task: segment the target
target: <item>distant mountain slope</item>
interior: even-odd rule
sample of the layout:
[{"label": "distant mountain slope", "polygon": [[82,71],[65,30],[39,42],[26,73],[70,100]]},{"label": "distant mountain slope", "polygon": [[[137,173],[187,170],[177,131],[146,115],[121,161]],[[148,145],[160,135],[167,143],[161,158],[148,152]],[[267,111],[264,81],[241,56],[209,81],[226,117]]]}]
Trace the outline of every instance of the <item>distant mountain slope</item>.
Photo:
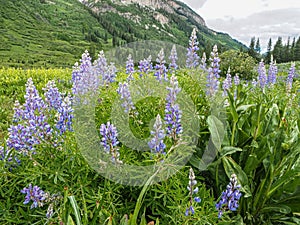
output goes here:
[{"label": "distant mountain slope", "polygon": [[130,42],[147,39],[163,40],[186,46],[193,27],[197,27],[201,51],[210,49],[215,42],[221,49],[238,49],[243,45],[226,34],[215,32],[206,27],[205,21],[185,4],[175,0],[145,0],[141,1],[135,0],[66,0],[1,0],[0,9],[0,66],[44,67],[70,67],[78,60],[85,49],[89,50],[92,56],[97,56],[97,51]]}]

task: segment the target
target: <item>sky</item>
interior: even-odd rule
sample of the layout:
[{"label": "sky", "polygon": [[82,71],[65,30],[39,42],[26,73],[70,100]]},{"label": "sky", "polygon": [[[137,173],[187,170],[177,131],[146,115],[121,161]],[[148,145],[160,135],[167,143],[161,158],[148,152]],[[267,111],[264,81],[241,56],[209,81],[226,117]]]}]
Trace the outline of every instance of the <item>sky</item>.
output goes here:
[{"label": "sky", "polygon": [[184,2],[197,12],[205,21],[207,26],[213,30],[227,33],[231,36],[247,46],[250,44],[251,37],[255,37],[260,39],[261,48],[265,51],[270,38],[272,37],[273,47],[279,36],[281,36],[285,44],[289,36],[291,37],[291,42],[293,37],[299,38],[300,34],[300,0],[180,0]]}]

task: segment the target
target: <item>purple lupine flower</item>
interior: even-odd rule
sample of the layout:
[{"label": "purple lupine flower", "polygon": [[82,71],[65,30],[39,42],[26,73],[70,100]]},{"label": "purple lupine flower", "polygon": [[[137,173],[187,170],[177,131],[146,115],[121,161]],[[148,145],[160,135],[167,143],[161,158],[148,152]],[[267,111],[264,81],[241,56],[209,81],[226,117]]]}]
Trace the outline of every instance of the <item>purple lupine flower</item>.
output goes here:
[{"label": "purple lupine flower", "polygon": [[222,85],[223,89],[223,96],[227,96],[227,90],[229,90],[232,86],[232,80],[230,72],[230,68],[228,68],[228,71],[226,75],[226,79],[224,80]]},{"label": "purple lupine flower", "polygon": [[153,130],[150,132],[153,137],[148,144],[149,148],[150,148],[152,153],[165,154],[164,150],[166,147],[166,146],[163,141],[165,134],[162,125],[162,123],[160,115],[158,114],[156,118],[155,122],[153,126]]},{"label": "purple lupine flower", "polygon": [[170,59],[169,70],[173,72],[174,72],[178,69],[177,60],[178,60],[176,46],[174,45],[173,44],[169,58]]},{"label": "purple lupine flower", "polygon": [[113,163],[119,163],[123,162],[119,160],[119,154],[117,146],[119,143],[119,141],[117,139],[118,134],[115,126],[109,122],[106,123],[108,124],[101,124],[100,129],[100,133],[102,137],[101,142],[102,146],[103,146],[106,153],[111,154],[112,158],[111,159]]},{"label": "purple lupine flower", "polygon": [[147,59],[141,60],[139,62],[139,66],[138,66],[140,74],[140,78],[141,77],[149,72],[153,69],[152,60],[151,54]]},{"label": "purple lupine flower", "polygon": [[199,189],[198,187],[195,187],[197,183],[194,172],[192,168],[190,168],[189,175],[189,183],[187,187],[187,188],[189,192],[189,207],[186,209],[185,214],[187,217],[191,212],[192,216],[195,212],[193,206],[193,202],[201,203],[201,198],[197,197],[194,197],[193,199],[193,195],[198,193]]},{"label": "purple lupine flower", "polygon": [[128,74],[127,81],[130,82],[132,80],[134,80],[133,75],[134,71],[135,72],[133,59],[132,58],[131,54],[130,53],[127,59],[126,66],[126,74]]},{"label": "purple lupine flower", "polygon": [[89,55],[88,51],[84,51],[86,52],[82,55],[81,64],[79,67],[77,63],[73,68],[73,73],[77,75],[71,80],[73,81],[72,92],[76,97],[75,98],[75,102],[79,104],[85,102],[78,96],[83,96],[87,94],[88,93],[96,93],[100,85],[99,71],[99,67],[95,66],[92,65],[90,56]]},{"label": "purple lupine flower", "polygon": [[267,83],[267,79],[265,66],[263,60],[259,63],[258,70],[258,78],[259,84],[262,90],[263,88],[264,90],[264,86],[265,87]]},{"label": "purple lupine flower", "polygon": [[9,149],[13,148],[25,154],[27,154],[29,150],[34,150],[34,146],[43,142],[53,141],[53,130],[49,124],[48,119],[45,114],[49,110],[47,106],[38,93],[33,83],[31,78],[29,78],[26,85],[25,103],[21,107],[18,103],[15,106],[17,113],[14,114],[14,121],[18,121],[18,125],[11,125],[8,130],[8,134],[7,145]]},{"label": "purple lupine flower", "polygon": [[218,56],[218,52],[217,45],[214,45],[213,50],[211,53],[210,57],[211,67],[213,71],[214,76],[218,79],[220,78],[220,77],[219,73],[221,72],[219,68],[220,68],[220,58]]},{"label": "purple lupine flower", "polygon": [[34,201],[33,202],[31,206],[31,209],[43,206],[43,202],[45,199],[45,192],[38,187],[39,186],[33,186],[32,188],[32,184],[29,184],[28,188],[26,187],[24,187],[21,191],[21,193],[26,194],[25,199],[26,200],[22,203],[24,204],[28,204],[30,201]]},{"label": "purple lupine flower", "polygon": [[240,83],[240,79],[237,73],[234,77],[234,82],[235,86],[238,86]]},{"label": "purple lupine flower", "polygon": [[215,95],[218,90],[220,82],[219,83],[220,74],[219,76],[220,71],[219,69],[220,65],[219,64],[220,60],[218,56],[218,54],[217,45],[214,45],[213,50],[209,59],[210,63],[210,66],[208,70],[207,81],[206,87],[207,86],[206,94],[210,97],[216,96]]},{"label": "purple lupine flower", "polygon": [[80,66],[79,66],[77,61],[73,67],[72,78],[73,83],[74,81],[81,78],[81,74],[89,71],[91,66],[92,66],[91,59],[91,58],[87,50],[85,50],[85,51],[82,55],[82,57],[80,61]]},{"label": "purple lupine flower", "polygon": [[165,65],[164,52],[164,51],[165,50],[161,49],[156,60],[157,64],[155,66],[156,71],[154,75],[158,81],[161,81],[163,79],[166,81],[168,81],[167,72],[168,71]]},{"label": "purple lupine flower", "polygon": [[268,72],[267,83],[271,85],[275,84],[276,82],[277,74],[278,70],[276,64],[276,62],[273,62],[273,57],[271,54],[271,60]]},{"label": "purple lupine flower", "polygon": [[200,68],[204,70],[205,72],[207,70],[206,66],[206,62],[207,58],[206,59],[206,54],[207,53],[203,52],[203,55],[202,55]]},{"label": "purple lupine flower", "polygon": [[199,49],[198,45],[199,45],[198,41],[197,40],[196,29],[194,28],[191,34],[189,42],[189,48],[187,49],[188,53],[187,52],[186,67],[189,68],[195,68],[199,65],[199,61],[200,57],[198,56],[197,52]]},{"label": "purple lupine flower", "polygon": [[123,101],[122,106],[124,109],[125,113],[127,113],[131,110],[134,110],[135,108],[135,107],[132,101],[130,92],[129,87],[127,82],[122,83],[124,84],[120,83],[119,84],[119,88],[118,86],[117,92],[120,96],[121,100]]},{"label": "purple lupine flower", "polygon": [[167,135],[171,137],[176,141],[177,139],[177,135],[180,135],[183,131],[181,124],[181,120],[182,112],[180,109],[178,104],[176,104],[177,95],[181,90],[178,85],[178,82],[174,74],[171,76],[170,83],[171,87],[167,87],[168,93],[166,99],[165,118],[165,123],[167,126],[166,130]]},{"label": "purple lupine flower", "polygon": [[230,183],[227,185],[226,190],[222,192],[221,198],[219,202],[216,205],[216,209],[219,211],[218,216],[220,219],[224,211],[228,210],[232,211],[236,211],[239,205],[238,204],[239,199],[240,199],[242,194],[240,192],[241,185],[238,185],[237,182],[237,176],[234,174],[232,174],[230,179]]},{"label": "purple lupine flower", "polygon": [[98,74],[102,77],[104,77],[107,70],[108,65],[107,60],[105,56],[104,51],[100,51],[98,55],[98,57],[94,62],[93,64],[97,72],[97,74]]},{"label": "purple lupine flower", "polygon": [[103,77],[103,82],[105,86],[106,84],[106,86],[111,83],[114,82],[115,82],[117,69],[116,68],[114,64],[115,63],[110,63],[110,65],[108,67],[106,72],[105,73]]},{"label": "purple lupine flower", "polygon": [[291,91],[294,77],[295,77],[295,64],[293,61],[291,64],[291,68],[290,66],[289,71],[286,82],[287,91],[289,91],[287,92]]},{"label": "purple lupine flower", "polygon": [[44,93],[45,97],[45,101],[48,105],[50,109],[54,109],[57,110],[60,106],[62,102],[62,96],[55,84],[55,81],[51,80],[53,81],[49,81],[46,86],[46,87],[42,89],[46,92]]},{"label": "purple lupine flower", "polygon": [[62,101],[60,106],[58,107],[57,112],[57,118],[56,127],[60,132],[61,135],[65,133],[67,130],[72,131],[73,131],[72,126],[72,120],[74,116],[73,114],[72,101],[72,97],[69,95],[62,100]]}]

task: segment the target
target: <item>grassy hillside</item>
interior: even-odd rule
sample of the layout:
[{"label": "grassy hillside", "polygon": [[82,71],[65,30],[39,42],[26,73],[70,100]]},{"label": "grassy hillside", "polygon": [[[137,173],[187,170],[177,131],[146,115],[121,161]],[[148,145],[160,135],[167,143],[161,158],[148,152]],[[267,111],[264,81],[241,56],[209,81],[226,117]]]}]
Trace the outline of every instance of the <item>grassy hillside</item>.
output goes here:
[{"label": "grassy hillside", "polygon": [[[149,39],[163,40],[180,44],[186,47],[192,27],[197,26],[200,46],[210,51],[213,44],[218,43],[221,51],[232,48],[239,49],[242,45],[225,34],[215,33],[207,28],[195,23],[192,19],[185,20],[178,14],[171,14],[163,11],[159,11],[171,21],[167,26],[163,26],[152,17],[154,12],[146,8],[142,8],[136,5],[122,6],[113,4],[109,1],[105,4],[113,7],[118,11],[112,12],[100,13],[96,13],[76,0],[24,0],[20,1],[16,0],[6,1],[2,0],[0,6],[0,67],[21,67],[25,68],[38,67],[71,67],[80,57],[85,49],[89,50],[92,56],[95,56],[99,50],[106,50],[114,46],[138,40]],[[126,19],[117,12],[128,12],[142,17],[141,23],[135,23],[130,19]],[[103,3],[98,2],[97,7],[102,7]],[[146,24],[150,25],[149,29],[145,29]]]}]

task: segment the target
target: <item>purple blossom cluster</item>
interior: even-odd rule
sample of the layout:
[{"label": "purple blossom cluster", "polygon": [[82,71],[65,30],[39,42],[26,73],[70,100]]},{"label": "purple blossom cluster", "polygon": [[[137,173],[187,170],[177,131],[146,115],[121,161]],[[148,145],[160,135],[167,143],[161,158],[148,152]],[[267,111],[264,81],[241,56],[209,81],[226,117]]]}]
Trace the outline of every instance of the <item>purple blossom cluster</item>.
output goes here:
[{"label": "purple blossom cluster", "polygon": [[100,134],[102,137],[101,141],[101,145],[104,147],[104,151],[112,156],[111,159],[113,163],[119,163],[123,162],[119,160],[119,154],[117,146],[119,143],[118,139],[117,138],[118,135],[117,130],[115,126],[109,122],[106,123],[108,124],[101,124],[100,129]]},{"label": "purple blossom cluster", "polygon": [[196,181],[194,172],[192,168],[190,168],[189,175],[189,185],[188,183],[187,189],[189,192],[189,206],[186,210],[185,212],[185,216],[189,216],[187,215],[192,214],[192,216],[195,212],[193,205],[193,202],[199,203],[201,202],[201,198],[197,197],[193,197],[193,195],[198,193],[199,189],[200,188],[196,187],[197,181]]},{"label": "purple blossom cluster", "polygon": [[170,59],[169,70],[172,71],[173,74],[178,68],[177,61],[178,60],[176,46],[174,45],[173,44],[169,58]]},{"label": "purple blossom cluster", "polygon": [[206,87],[207,86],[206,94],[210,97],[216,96],[215,95],[218,90],[220,82],[219,83],[220,74],[219,76],[220,71],[219,67],[221,66],[219,64],[220,60],[218,56],[218,50],[216,44],[213,48],[213,50],[211,53],[210,59],[211,64],[208,70],[207,81]]},{"label": "purple blossom cluster", "polygon": [[138,66],[140,74],[140,77],[142,77],[147,74],[152,70],[153,70],[152,59],[151,55],[146,59],[140,60],[139,62],[139,66]]},{"label": "purple blossom cluster", "polygon": [[31,208],[30,206],[31,209],[39,207],[43,207],[44,205],[49,203],[49,204],[46,215],[47,218],[50,218],[53,214],[54,205],[58,204],[58,203],[62,198],[62,196],[58,194],[54,194],[50,195],[48,192],[44,192],[40,187],[36,186],[32,186],[30,183],[28,187],[24,187],[21,191],[21,193],[26,194],[24,203],[22,204],[27,204],[31,202],[32,200]]},{"label": "purple blossom cluster", "polygon": [[237,73],[234,77],[234,82],[235,86],[238,86],[240,83],[240,79]]},{"label": "purple blossom cluster", "polygon": [[227,72],[225,80],[224,80],[222,85],[223,91],[223,96],[227,96],[228,94],[227,95],[227,90],[229,90],[232,86],[232,78],[230,72],[230,68],[228,68],[228,72]]},{"label": "purple blossom cluster", "polygon": [[221,198],[219,202],[216,205],[216,209],[219,211],[218,216],[220,219],[224,211],[228,210],[232,211],[236,211],[239,205],[238,204],[239,198],[240,200],[242,193],[241,195],[240,190],[241,186],[237,184],[237,176],[234,174],[232,174],[230,179],[230,183],[227,185],[226,190],[222,192]]},{"label": "purple blossom cluster", "polygon": [[[94,68],[92,68],[91,72],[93,72],[91,77],[92,79],[96,79],[95,81],[96,83],[99,78],[101,80],[100,85],[107,86],[111,83],[114,82],[115,82],[116,74],[117,70],[114,64],[115,63],[110,62],[112,63],[108,64],[107,60],[103,51],[100,51],[98,55],[98,57],[94,62],[93,64]],[[95,88],[95,90],[98,90],[99,86],[99,85],[93,88]]]},{"label": "purple blossom cluster", "polygon": [[119,84],[119,88],[118,86],[117,93],[119,94],[122,101],[122,105],[121,105],[124,109],[125,113],[127,113],[131,110],[134,110],[135,108],[134,104],[133,104],[130,92],[129,87],[127,82],[122,83],[124,84],[120,83]]},{"label": "purple blossom cluster", "polygon": [[134,62],[130,53],[129,55],[126,62],[126,74],[128,74],[127,81],[130,82],[132,80],[134,80],[133,74],[135,71],[134,66]]},{"label": "purple blossom cluster", "polygon": [[203,55],[202,55],[200,68],[204,70],[205,72],[207,70],[206,59],[207,61],[206,54],[207,53],[203,52]]},{"label": "purple blossom cluster", "polygon": [[178,85],[178,83],[177,79],[174,74],[171,76],[170,83],[170,87],[167,87],[168,93],[166,99],[165,118],[165,124],[167,125],[166,130],[167,135],[171,137],[172,139],[176,141],[177,139],[177,135],[180,135],[183,131],[181,124],[181,120],[182,112],[180,109],[178,104],[176,103],[177,95],[181,90]]},{"label": "purple blossom cluster", "polygon": [[45,193],[44,191],[39,188],[41,187],[36,186],[32,186],[30,183],[28,187],[24,187],[21,191],[21,193],[26,194],[25,199],[26,200],[22,203],[25,204],[27,204],[31,202],[32,201],[31,209],[44,206],[43,205],[43,201],[45,200]]},{"label": "purple blossom cluster", "polygon": [[262,60],[259,64],[258,69],[258,78],[259,86],[262,88],[260,89],[264,89],[267,83],[267,79],[265,66],[263,61]]},{"label": "purple blossom cluster", "polygon": [[150,148],[152,153],[161,154],[165,154],[165,150],[166,146],[163,141],[164,137],[165,139],[165,134],[164,130],[162,126],[162,123],[160,115],[158,114],[156,118],[155,122],[153,126],[153,130],[150,132],[153,137],[148,143],[149,148]]},{"label": "purple blossom cluster", "polygon": [[59,131],[61,135],[65,133],[67,131],[73,131],[72,126],[72,121],[74,116],[73,114],[72,101],[72,97],[69,95],[62,100],[62,101],[60,105],[57,109],[56,127]]},{"label": "purple blossom cluster", "polygon": [[268,72],[267,83],[270,85],[274,85],[276,83],[278,70],[276,64],[277,63],[272,61],[274,60],[271,60]]},{"label": "purple blossom cluster", "polygon": [[290,66],[286,82],[286,87],[288,92],[290,92],[292,88],[293,82],[293,80],[295,76],[295,65],[294,61],[291,65],[291,68]]},{"label": "purple blossom cluster", "polygon": [[164,54],[164,50],[162,49],[161,49],[156,60],[155,70],[156,70],[155,74],[154,75],[158,81],[161,81],[163,79],[166,81],[168,81],[167,72],[168,71],[165,65],[166,62],[164,58],[165,58]]},{"label": "purple blossom cluster", "polygon": [[43,100],[39,95],[35,87],[31,78],[29,78],[26,85],[25,103],[21,105],[16,101],[15,108],[15,112],[13,117],[13,121],[18,124],[11,125],[8,130],[8,134],[7,145],[8,149],[14,149],[25,154],[26,154],[30,151],[34,150],[34,146],[42,143],[46,141],[49,142],[54,141],[53,138],[54,131],[48,122],[47,111],[48,113],[48,107]]},{"label": "purple blossom cluster", "polygon": [[187,49],[188,52],[187,53],[186,67],[189,68],[195,68],[199,65],[199,61],[200,57],[198,56],[197,52],[199,49],[198,45],[199,45],[198,41],[197,40],[196,29],[194,28],[191,34],[189,42],[189,47]]}]

